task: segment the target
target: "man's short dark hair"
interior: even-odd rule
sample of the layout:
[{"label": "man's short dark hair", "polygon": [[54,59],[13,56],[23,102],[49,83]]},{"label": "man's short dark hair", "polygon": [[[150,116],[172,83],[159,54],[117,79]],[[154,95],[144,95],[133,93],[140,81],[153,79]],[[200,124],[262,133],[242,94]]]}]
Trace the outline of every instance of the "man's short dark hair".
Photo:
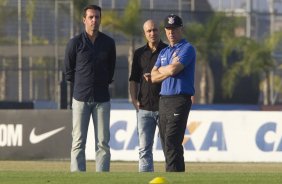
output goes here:
[{"label": "man's short dark hair", "polygon": [[100,13],[100,18],[101,16],[101,7],[100,7],[96,5],[87,5],[83,10],[83,16],[85,19],[86,15],[86,11],[89,9],[98,10]]}]

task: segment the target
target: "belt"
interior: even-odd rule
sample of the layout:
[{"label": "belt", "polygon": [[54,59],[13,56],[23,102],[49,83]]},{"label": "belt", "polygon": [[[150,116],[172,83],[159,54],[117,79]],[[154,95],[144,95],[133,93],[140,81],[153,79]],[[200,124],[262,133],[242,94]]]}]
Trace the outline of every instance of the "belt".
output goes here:
[{"label": "belt", "polygon": [[171,98],[182,97],[191,98],[192,96],[193,95],[183,94],[177,94],[175,95],[161,95],[160,98]]}]

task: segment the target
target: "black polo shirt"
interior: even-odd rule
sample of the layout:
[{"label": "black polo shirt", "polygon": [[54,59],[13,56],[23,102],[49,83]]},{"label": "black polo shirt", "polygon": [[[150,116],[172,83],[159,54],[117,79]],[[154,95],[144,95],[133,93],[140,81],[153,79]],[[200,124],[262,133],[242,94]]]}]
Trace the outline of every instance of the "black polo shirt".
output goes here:
[{"label": "black polo shirt", "polygon": [[144,79],[143,74],[147,73],[151,73],[152,68],[153,68],[158,57],[159,52],[164,48],[168,46],[167,45],[161,41],[160,42],[156,50],[157,51],[152,52],[148,45],[148,44],[138,49],[134,52],[133,62],[132,65],[131,74],[129,80],[130,81],[134,81],[138,83],[140,83],[140,87],[138,95],[138,100],[140,103],[140,109],[142,109],[150,111],[158,111],[159,98],[159,94],[161,87],[161,83],[154,83],[156,84],[149,83]]},{"label": "black polo shirt", "polygon": [[64,64],[64,69],[66,80],[74,83],[73,96],[76,100],[86,102],[94,98],[94,102],[105,102],[110,100],[109,88],[109,84],[112,82],[113,78],[116,60],[116,49],[114,40],[108,36],[101,32],[99,32],[94,44],[90,40],[84,30],[84,32],[76,36],[70,40],[66,48]]}]

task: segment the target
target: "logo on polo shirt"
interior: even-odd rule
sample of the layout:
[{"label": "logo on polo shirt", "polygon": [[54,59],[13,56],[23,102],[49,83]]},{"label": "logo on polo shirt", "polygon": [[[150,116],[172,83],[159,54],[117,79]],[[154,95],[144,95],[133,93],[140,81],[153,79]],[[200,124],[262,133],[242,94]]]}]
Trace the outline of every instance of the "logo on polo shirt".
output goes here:
[{"label": "logo on polo shirt", "polygon": [[167,58],[165,56],[161,56],[161,65],[165,65],[166,63]]}]

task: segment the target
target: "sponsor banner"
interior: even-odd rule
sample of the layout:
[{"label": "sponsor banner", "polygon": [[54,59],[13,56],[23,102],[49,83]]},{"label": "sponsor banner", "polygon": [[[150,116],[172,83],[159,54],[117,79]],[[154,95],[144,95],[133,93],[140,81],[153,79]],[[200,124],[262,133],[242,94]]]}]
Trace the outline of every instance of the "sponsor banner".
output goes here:
[{"label": "sponsor banner", "polygon": [[[265,111],[202,111],[192,110],[190,114],[183,142],[185,157],[185,161],[198,162],[196,161],[207,162],[282,162],[282,113],[279,111],[275,112]],[[0,159],[69,159],[71,146],[71,110],[0,110]],[[112,160],[134,161],[138,161],[138,139],[136,125],[136,112],[131,109],[113,109],[111,112],[111,141],[110,141]],[[92,123],[90,122],[86,147],[86,158],[89,160],[95,160],[94,132]],[[157,129],[154,140],[153,151],[155,161],[164,161],[164,157]]]},{"label": "sponsor banner", "polygon": [[[205,162],[282,162],[282,112],[256,111],[199,111],[193,110],[190,114],[183,144],[185,151],[185,161],[198,162],[196,161]],[[111,115],[111,141],[110,141],[112,160],[138,160],[138,141],[136,125],[136,112],[133,110],[112,110]],[[90,123],[86,148],[86,156],[89,161],[95,159],[93,125]],[[153,152],[155,161],[164,161],[161,145],[157,130],[154,141]]]},{"label": "sponsor banner", "polygon": [[71,137],[71,111],[63,110],[0,110],[0,159],[65,159],[70,157]]}]

